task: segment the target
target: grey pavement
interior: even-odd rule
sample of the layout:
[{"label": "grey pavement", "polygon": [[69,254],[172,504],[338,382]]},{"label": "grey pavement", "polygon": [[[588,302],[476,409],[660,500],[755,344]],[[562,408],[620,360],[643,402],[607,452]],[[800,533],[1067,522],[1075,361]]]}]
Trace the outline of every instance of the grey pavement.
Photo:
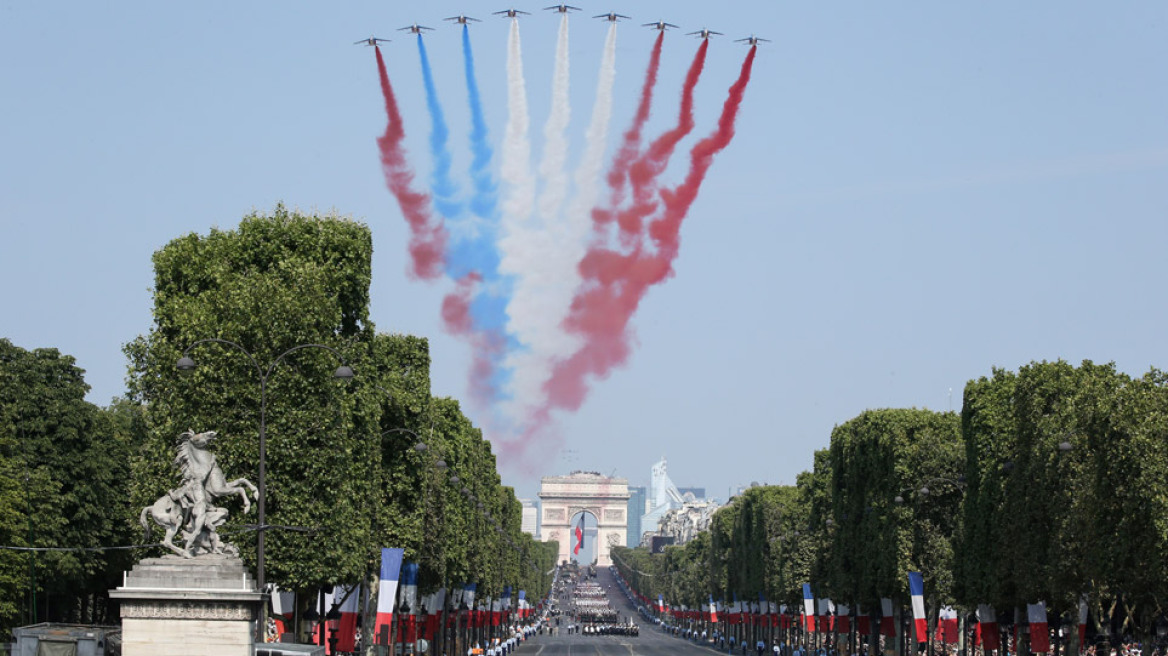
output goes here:
[{"label": "grey pavement", "polygon": [[[529,640],[516,650],[515,656],[710,656],[719,653],[712,649],[694,644],[665,633],[653,624],[645,622],[621,591],[612,574],[606,569],[598,568],[598,580],[605,589],[613,606],[622,616],[635,618],[640,627],[640,635],[635,637],[612,635],[589,636],[580,634],[548,636],[538,636]],[[567,623],[566,619],[561,622],[561,630]]]}]

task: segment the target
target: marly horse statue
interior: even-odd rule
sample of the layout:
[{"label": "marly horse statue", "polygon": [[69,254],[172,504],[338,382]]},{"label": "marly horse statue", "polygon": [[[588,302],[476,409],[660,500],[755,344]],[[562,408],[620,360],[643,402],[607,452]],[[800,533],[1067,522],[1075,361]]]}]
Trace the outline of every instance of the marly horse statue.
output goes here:
[{"label": "marly horse statue", "polygon": [[[213,431],[198,433],[188,430],[179,436],[175,463],[182,472],[183,484],[159,498],[153,505],[143,508],[139,520],[149,537],[151,530],[150,517],[166,531],[162,544],[182,557],[189,558],[206,553],[238,555],[238,548],[222,542],[216,529],[225,522],[228,514],[226,509],[212,505],[211,501],[218,497],[239,495],[243,503],[244,514],[250,511],[251,504],[247,494],[248,489],[258,500],[258,490],[249,480],[241,478],[228,482],[208,447],[218,435]],[[181,529],[186,546],[180,548],[172,541]]]}]

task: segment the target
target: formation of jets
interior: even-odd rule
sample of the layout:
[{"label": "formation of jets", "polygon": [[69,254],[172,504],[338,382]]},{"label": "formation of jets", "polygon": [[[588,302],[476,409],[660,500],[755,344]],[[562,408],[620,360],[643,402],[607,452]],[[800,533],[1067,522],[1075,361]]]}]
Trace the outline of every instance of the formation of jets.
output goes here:
[{"label": "formation of jets", "polygon": [[424,29],[425,30],[433,31],[433,28],[422,26],[416,23],[405,27],[399,28],[399,31],[408,31],[413,34],[422,34]]},{"label": "formation of jets", "polygon": [[[643,27],[648,27],[663,32],[670,28],[679,28],[674,24],[661,20],[642,24]],[[566,14],[572,11],[580,11],[579,7],[561,3],[557,5],[545,7],[545,10]],[[467,25],[471,22],[482,22],[475,18],[461,14],[443,19],[461,25]],[[502,10],[492,14],[516,19],[521,15],[531,15],[527,12],[513,8]],[[594,18],[603,19],[609,22],[617,22],[631,17],[613,12],[595,15]],[[416,23],[399,29],[399,31],[407,31],[413,34],[420,34],[434,29]],[[371,36],[371,37],[354,42],[354,45],[376,46],[380,43],[386,43],[390,40]],[[722,33],[704,28],[687,34],[697,36],[701,39],[706,40],[715,35],[722,35]],[[752,35],[748,37],[735,40],[736,43],[743,43],[753,46],[770,40]]]},{"label": "formation of jets", "polygon": [[656,30],[660,31],[664,31],[668,28],[678,28],[678,26],[664,21],[658,20],[659,21],[648,23],[642,24],[642,26],[647,27],[651,27]]},{"label": "formation of jets", "polygon": [[701,39],[705,40],[709,39],[713,35],[721,35],[722,33],[703,28],[703,29],[693,32],[687,34],[690,35],[697,35]]},{"label": "formation of jets", "polygon": [[364,44],[368,46],[377,46],[378,43],[387,43],[391,40],[371,36],[368,38],[364,39],[354,42],[354,45]]},{"label": "formation of jets", "polygon": [[752,46],[756,45],[760,42],[770,42],[770,40],[758,37],[752,35],[746,38],[742,39],[735,40],[736,43],[746,43]]},{"label": "formation of jets", "polygon": [[628,19],[629,17],[624,15],[618,14],[614,12],[610,12],[606,14],[602,14],[594,16],[594,18],[602,18],[610,22],[616,22],[620,19]]}]

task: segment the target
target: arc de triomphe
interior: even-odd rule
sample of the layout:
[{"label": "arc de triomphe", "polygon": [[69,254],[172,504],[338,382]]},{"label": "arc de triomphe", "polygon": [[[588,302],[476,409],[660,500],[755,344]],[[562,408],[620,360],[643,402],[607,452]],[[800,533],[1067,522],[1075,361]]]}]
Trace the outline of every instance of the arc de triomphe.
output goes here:
[{"label": "arc de triomphe", "polygon": [[625,546],[627,530],[627,510],[629,495],[627,479],[606,477],[596,472],[574,472],[566,476],[542,477],[539,496],[542,508],[542,523],[540,532],[545,541],[559,541],[559,561],[569,560],[573,545],[573,529],[571,522],[574,516],[583,511],[590,513],[596,518],[598,526],[597,539],[597,566],[608,566],[612,564],[609,552],[612,546]]}]

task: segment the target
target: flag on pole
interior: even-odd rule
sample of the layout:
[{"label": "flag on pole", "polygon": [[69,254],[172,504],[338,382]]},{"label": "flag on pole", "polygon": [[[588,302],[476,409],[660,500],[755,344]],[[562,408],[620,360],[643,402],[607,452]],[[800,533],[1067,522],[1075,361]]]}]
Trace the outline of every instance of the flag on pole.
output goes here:
[{"label": "flag on pole", "polygon": [[992,606],[986,605],[979,605],[977,609],[978,629],[982,645],[988,650],[995,650],[1000,648],[1000,642],[998,630],[997,616]]},{"label": "flag on pole", "polygon": [[1079,604],[1078,630],[1079,638],[1079,647],[1081,653],[1086,640],[1086,629],[1088,617],[1088,600],[1087,595],[1082,595]]},{"label": "flag on pole", "polygon": [[959,635],[958,618],[956,610],[949,606],[942,606],[939,611],[937,630],[937,639],[946,644],[957,644]]},{"label": "flag on pole", "polygon": [[331,610],[335,604],[340,603],[338,610],[341,616],[335,631],[330,625],[328,634],[337,636],[337,651],[353,651],[355,647],[355,639],[360,596],[361,590],[359,585],[353,589],[351,595],[349,586],[337,585],[332,593],[325,593],[325,608]]},{"label": "flag on pole", "polygon": [[709,595],[710,622],[717,623],[718,621],[717,605],[712,598],[712,595]]},{"label": "flag on pole", "polygon": [[291,618],[287,617],[292,614],[295,607],[295,593],[292,591],[280,591],[274,583],[272,587],[271,600],[272,613],[277,629],[277,640],[287,631],[285,622]]},{"label": "flag on pole", "polygon": [[869,615],[864,612],[861,605],[857,604],[855,609],[857,634],[862,635],[867,635],[871,633],[871,624]]},{"label": "flag on pole", "polygon": [[417,625],[418,601],[418,564],[414,562],[405,562],[402,567],[402,578],[401,600],[399,610],[407,613],[404,624],[399,632],[399,642],[413,643],[417,641],[416,629]]},{"label": "flag on pole", "polygon": [[927,642],[927,619],[925,614],[923,577],[920,572],[910,572],[908,573],[909,579],[909,583],[914,619],[915,637],[917,643]]},{"label": "flag on pole", "polygon": [[881,633],[886,637],[895,638],[897,634],[897,630],[893,610],[893,603],[891,599],[887,598],[881,598]]},{"label": "flag on pole", "polygon": [[1050,651],[1049,632],[1045,602],[1040,602],[1036,604],[1027,604],[1027,611],[1030,628],[1030,651],[1037,653],[1042,653]]},{"label": "flag on pole", "polygon": [[389,645],[389,634],[397,592],[398,583],[404,550],[400,548],[383,548],[379,582],[375,638],[376,644],[383,645]]},{"label": "flag on pole", "polygon": [[829,633],[833,631],[833,613],[836,607],[829,598],[818,599],[819,614],[818,629],[822,632]]},{"label": "flag on pole", "polygon": [[836,606],[836,612],[834,626],[835,633],[845,634],[850,633],[850,607],[844,604],[840,604]]},{"label": "flag on pole", "polygon": [[584,546],[584,517],[582,513],[580,519],[575,529],[576,542],[574,547],[573,554],[577,555]]},{"label": "flag on pole", "polygon": [[810,584],[803,584],[804,614],[805,627],[807,631],[812,632],[816,631],[815,616],[816,618],[815,607],[815,603]]}]

